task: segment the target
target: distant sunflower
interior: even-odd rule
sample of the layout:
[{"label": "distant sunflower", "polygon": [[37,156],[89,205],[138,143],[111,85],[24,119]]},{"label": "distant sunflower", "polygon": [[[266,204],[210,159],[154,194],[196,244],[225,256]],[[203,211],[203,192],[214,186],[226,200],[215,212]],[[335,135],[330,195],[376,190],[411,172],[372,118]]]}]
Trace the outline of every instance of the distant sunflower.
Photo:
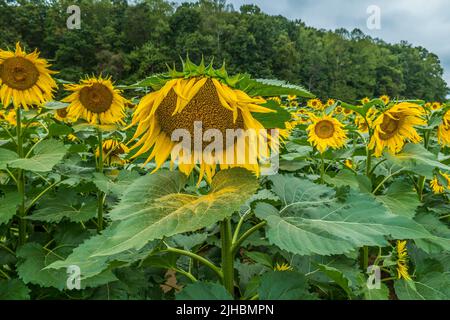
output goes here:
[{"label": "distant sunflower", "polygon": [[13,110],[6,111],[0,110],[0,121],[8,123],[8,125],[13,126],[17,126],[16,112]]},{"label": "distant sunflower", "polygon": [[298,107],[299,105],[299,103],[297,101],[293,100],[294,101],[290,101],[289,106],[292,107]]},{"label": "distant sunflower", "polygon": [[353,169],[353,167],[354,165],[352,160],[350,159],[348,159],[344,161],[344,164],[347,168],[352,169]]},{"label": "distant sunflower", "polygon": [[408,264],[408,259],[409,261],[407,249],[406,247],[407,241],[397,241],[396,251],[397,261],[397,275],[398,279],[411,280],[412,280],[411,276],[409,275]]},{"label": "distant sunflower", "polygon": [[308,140],[311,144],[317,148],[320,153],[322,153],[329,147],[336,149],[342,148],[345,144],[347,140],[346,132],[343,128],[343,124],[336,119],[332,117],[324,114],[321,118],[314,115],[311,115],[311,120],[314,122],[307,128],[308,132]]},{"label": "distant sunflower", "polygon": [[67,108],[56,109],[54,116],[55,119],[62,122],[70,122],[70,119],[68,117],[68,112]]},{"label": "distant sunflower", "polygon": [[[442,178],[441,179],[436,176],[434,176],[434,179],[430,181],[430,186],[434,194],[443,194],[446,189],[450,189],[450,175],[440,172],[440,174]],[[446,182],[446,184],[445,184],[443,180],[447,181]]]},{"label": "distant sunflower", "polygon": [[334,110],[334,113],[337,114],[342,114],[344,110],[345,109],[341,106],[337,106]]},{"label": "distant sunflower", "polygon": [[382,100],[384,104],[387,105],[388,105],[390,101],[390,97],[386,95],[382,95],[380,98],[381,102]]},{"label": "distant sunflower", "polygon": [[[185,78],[174,77],[166,82],[161,88],[143,97],[136,109],[130,126],[138,125],[133,139],[139,139],[130,149],[140,148],[133,158],[152,150],[145,163],[155,159],[157,171],[171,155],[171,166],[178,162],[178,169],[187,175],[199,164],[199,182],[205,177],[209,182],[215,174],[218,164],[222,170],[234,167],[243,167],[258,174],[261,170],[257,160],[267,159],[270,154],[270,148],[261,148],[265,142],[272,139],[266,128],[257,120],[253,117],[253,113],[270,113],[276,111],[262,106],[267,101],[259,97],[252,97],[242,90],[235,89],[228,84],[230,78],[222,77],[216,77],[218,71],[208,67],[207,74],[198,76],[203,69],[197,70],[193,75],[189,77],[191,70],[185,70]],[[251,139],[246,135],[237,134],[235,139],[223,139],[220,149],[216,148],[207,153],[208,143],[201,142],[187,148],[179,148],[180,143],[171,139],[175,131],[182,130],[196,139],[194,129],[199,122],[203,130],[214,129],[220,133],[221,138],[215,138],[215,143],[226,137],[229,130],[233,132],[246,132],[250,130],[256,134]],[[245,158],[238,161],[236,156]]]},{"label": "distant sunflower", "polygon": [[61,101],[71,103],[67,108],[67,117],[75,121],[81,118],[92,124],[108,125],[109,124],[124,124],[123,119],[125,115],[124,106],[128,101],[121,95],[121,91],[114,88],[110,78],[104,78],[101,77],[82,80],[80,84],[71,84],[65,85],[65,89],[74,92]]},{"label": "distant sunflower", "polygon": [[288,100],[291,101],[298,99],[297,98],[297,96],[295,95],[288,95]]},{"label": "distant sunflower", "polygon": [[370,102],[370,99],[367,97],[366,97],[362,99],[361,102],[363,105],[364,105]]},{"label": "distant sunflower", "polygon": [[289,271],[293,271],[293,267],[291,266],[287,263],[280,263],[282,264],[277,263],[276,264],[273,269],[275,270],[273,271],[284,272]]},{"label": "distant sunflower", "polygon": [[386,148],[393,153],[397,153],[401,151],[404,145],[406,140],[408,140],[414,143],[419,143],[422,139],[416,131],[415,126],[419,126],[426,125],[426,122],[422,119],[423,111],[421,107],[415,104],[404,102],[392,107],[381,114],[373,123],[374,132],[369,145],[370,150],[375,149],[374,155],[378,157],[382,155],[384,149]]},{"label": "distant sunflower", "polygon": [[372,126],[375,118],[378,112],[377,108],[372,108],[368,110],[368,111],[365,118],[361,115],[357,115],[354,120],[356,125],[357,125],[358,129],[361,133],[367,133]]},{"label": "distant sunflower", "polygon": [[326,103],[326,106],[329,107],[330,107],[334,105],[336,101],[333,99],[328,99]]},{"label": "distant sunflower", "polygon": [[316,110],[323,110],[323,105],[320,99],[311,99],[307,101],[307,106]]},{"label": "distant sunflower", "polygon": [[442,104],[438,102],[435,102],[431,104],[430,109],[433,111],[437,111],[441,109],[442,108]]},{"label": "distant sunflower", "polygon": [[346,117],[348,117],[353,114],[353,110],[346,108],[344,108],[343,113]]},{"label": "distant sunflower", "polygon": [[[120,166],[126,164],[127,161],[123,159],[123,155],[128,154],[130,150],[127,146],[119,141],[113,139],[109,139],[104,141],[102,145],[103,157],[103,162],[109,166],[113,166],[116,165]],[[97,159],[101,153],[97,147],[96,154]]]},{"label": "distant sunflower", "polygon": [[450,145],[450,111],[447,111],[443,118],[442,123],[438,126],[437,135],[439,144],[445,147]]},{"label": "distant sunflower", "polygon": [[20,43],[17,43],[15,52],[0,49],[0,100],[5,108],[12,102],[15,108],[22,106],[26,111],[33,105],[41,105],[48,101],[52,100],[54,91],[57,85],[51,75],[57,73],[48,69],[50,66],[46,60],[39,57],[39,52],[36,50],[28,54],[21,48]]},{"label": "distant sunflower", "polygon": [[267,99],[270,100],[277,102],[279,104],[281,104],[282,101],[280,97],[271,97]]}]

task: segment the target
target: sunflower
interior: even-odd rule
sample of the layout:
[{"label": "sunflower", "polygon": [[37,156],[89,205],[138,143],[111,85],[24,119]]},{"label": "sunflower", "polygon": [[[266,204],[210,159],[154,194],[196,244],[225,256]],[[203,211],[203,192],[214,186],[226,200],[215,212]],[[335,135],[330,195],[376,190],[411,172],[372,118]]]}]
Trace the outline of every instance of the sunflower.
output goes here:
[{"label": "sunflower", "polygon": [[408,270],[408,255],[406,246],[407,242],[408,241],[397,241],[396,251],[397,261],[397,275],[398,279],[412,280]]},{"label": "sunflower", "polygon": [[271,97],[267,99],[270,100],[277,102],[279,104],[281,104],[282,101],[280,97]]},{"label": "sunflower", "polygon": [[353,110],[346,108],[344,108],[343,113],[346,117],[347,117],[353,114]]},{"label": "sunflower", "polygon": [[[244,91],[232,87],[237,83],[226,75],[218,76],[218,71],[214,70],[211,66],[205,69],[194,65],[194,69],[184,70],[184,78],[175,77],[180,73],[172,73],[172,79],[167,81],[162,87],[142,98],[133,116],[131,126],[137,125],[137,130],[132,140],[139,139],[130,149],[140,148],[133,158],[140,156],[153,148],[145,163],[155,159],[156,165],[156,172],[171,155],[171,168],[177,161],[179,170],[188,176],[199,163],[199,182],[205,177],[209,183],[216,172],[218,164],[222,170],[234,167],[243,167],[258,174],[260,173],[259,160],[267,160],[271,149],[278,145],[275,138],[271,136],[260,122],[254,118],[252,113],[269,113],[277,111],[261,106],[267,101],[262,98],[251,97]],[[215,132],[214,143],[207,145],[196,132],[211,129]],[[175,141],[174,135],[187,135],[190,141],[186,146],[185,139],[181,142]],[[229,140],[230,133],[235,136]],[[192,144],[191,137],[195,138]],[[266,148],[269,142],[271,146]]]},{"label": "sunflower", "polygon": [[17,43],[15,52],[11,51],[0,50],[0,100],[5,108],[12,102],[15,108],[22,106],[26,111],[31,105],[41,105],[53,99],[53,92],[57,86],[51,75],[57,73],[48,69],[49,65],[45,59],[39,57],[39,53],[37,50],[28,54],[21,48],[20,43]]},{"label": "sunflower", "polygon": [[441,109],[442,108],[442,104],[438,102],[433,102],[430,107],[431,110],[433,111],[437,111]]},{"label": "sunflower", "polygon": [[390,97],[386,95],[382,95],[380,98],[381,102],[382,100],[384,104],[387,105],[388,105],[390,101]]},{"label": "sunflower", "polygon": [[332,117],[324,114],[321,118],[314,115],[310,115],[313,122],[307,129],[308,131],[308,140],[311,144],[317,148],[320,153],[322,153],[329,147],[334,149],[338,149],[344,146],[347,140],[346,132],[343,128],[343,124],[336,119]]},{"label": "sunflower", "polygon": [[[438,194],[443,194],[446,188],[450,190],[450,175],[441,172],[438,174],[440,174],[442,178],[438,178],[437,176],[434,176],[434,179],[430,181],[430,186],[432,189],[433,193]],[[446,183],[442,180],[445,180],[447,185],[444,184]]]},{"label": "sunflower", "polygon": [[[102,145],[103,158],[103,162],[109,166],[119,165],[124,165],[127,161],[121,157],[126,154],[130,151],[128,147],[124,144],[119,141],[113,139],[109,139],[104,141]],[[96,153],[96,157],[98,158],[100,154],[99,148],[97,148]]]},{"label": "sunflower", "polygon": [[71,120],[72,119],[68,118],[68,112],[67,108],[63,108],[55,110],[54,117],[57,120],[63,122],[71,122]]},{"label": "sunflower", "polygon": [[80,84],[69,84],[65,85],[65,89],[74,92],[61,101],[71,103],[67,108],[67,117],[75,121],[82,118],[91,124],[98,124],[102,125],[115,124],[124,124],[123,119],[125,115],[124,109],[125,105],[128,101],[121,95],[121,91],[114,88],[110,78],[105,78],[99,77],[82,80]]},{"label": "sunflower", "polygon": [[447,111],[444,116],[442,122],[438,127],[437,134],[439,144],[440,144],[445,147],[450,145],[450,111]]},{"label": "sunflower", "polygon": [[412,103],[402,102],[402,103],[395,105],[381,114],[373,123],[374,132],[368,146],[370,150],[375,149],[374,155],[378,157],[381,156],[384,149],[387,148],[393,153],[397,153],[401,151],[404,145],[406,140],[408,140],[414,143],[420,143],[421,138],[415,130],[415,126],[426,125],[426,122],[422,119],[423,111],[420,106]]},{"label": "sunflower", "polygon": [[288,95],[288,100],[290,101],[297,100],[297,96],[295,95]]},{"label": "sunflower", "polygon": [[364,105],[370,102],[370,99],[367,97],[366,97],[362,99],[361,102],[363,105]]},{"label": "sunflower", "polygon": [[320,99],[311,99],[307,101],[307,106],[316,110],[323,110],[323,105]]},{"label": "sunflower", "polygon": [[329,107],[333,106],[335,104],[335,100],[333,99],[328,99],[326,103],[326,106]]},{"label": "sunflower", "polygon": [[341,106],[337,106],[334,110],[334,113],[337,114],[342,114],[344,110],[345,109]]},{"label": "sunflower", "polygon": [[289,271],[293,271],[293,267],[288,264],[289,263],[280,263],[282,264],[277,263],[276,264],[273,269],[275,271],[282,272]]},{"label": "sunflower", "polygon": [[373,124],[374,119],[378,112],[377,108],[371,107],[366,114],[366,118],[358,114],[355,118],[354,120],[356,125],[357,125],[358,129],[361,133],[367,133],[372,126]]},{"label": "sunflower", "polygon": [[17,126],[16,112],[13,110],[6,111],[0,110],[0,122],[2,121],[8,123],[9,125],[14,127]]},{"label": "sunflower", "polygon": [[79,138],[75,135],[71,133],[72,134],[68,134],[67,137],[67,139],[72,142],[76,142],[79,141]]},{"label": "sunflower", "polygon": [[289,106],[292,107],[298,107],[299,105],[299,103],[297,101],[293,100],[294,101],[290,101]]},{"label": "sunflower", "polygon": [[344,161],[344,164],[347,168],[352,169],[353,169],[353,167],[354,165],[352,160],[350,159],[348,159]]}]

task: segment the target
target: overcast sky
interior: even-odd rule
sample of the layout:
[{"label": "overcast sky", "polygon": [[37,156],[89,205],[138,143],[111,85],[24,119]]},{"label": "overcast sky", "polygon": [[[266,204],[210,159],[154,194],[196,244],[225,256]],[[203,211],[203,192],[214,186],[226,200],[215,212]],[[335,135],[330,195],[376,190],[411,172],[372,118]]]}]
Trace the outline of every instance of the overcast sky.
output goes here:
[{"label": "overcast sky", "polygon": [[[450,0],[226,0],[233,5],[237,11],[242,4],[256,4],[265,12],[272,15],[282,15],[291,19],[300,19],[310,26],[332,30],[342,27],[351,30],[358,27],[365,33],[382,39],[388,42],[394,43],[405,40],[417,46],[422,46],[437,54],[440,58],[445,70],[445,79],[450,86]],[[377,30],[369,30],[367,26],[368,15],[367,8],[372,5],[380,7],[381,29]],[[177,2],[186,2],[178,0]]]}]

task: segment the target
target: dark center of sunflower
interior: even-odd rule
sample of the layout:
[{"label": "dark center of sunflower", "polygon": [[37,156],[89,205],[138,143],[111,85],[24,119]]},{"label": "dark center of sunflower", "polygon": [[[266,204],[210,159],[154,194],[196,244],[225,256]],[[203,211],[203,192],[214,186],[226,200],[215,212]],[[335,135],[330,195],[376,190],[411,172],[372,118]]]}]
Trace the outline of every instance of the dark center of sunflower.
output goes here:
[{"label": "dark center of sunflower", "polygon": [[5,60],[0,66],[0,77],[5,84],[10,87],[14,89],[23,91],[29,89],[34,86],[37,82],[39,77],[39,72],[35,65],[30,61],[25,58],[21,57],[13,57]]},{"label": "dark center of sunflower", "polygon": [[57,111],[56,111],[58,116],[61,118],[66,118],[68,113],[67,110],[67,108],[63,108],[61,109],[57,109]]},{"label": "dark center of sunflower", "polygon": [[113,95],[111,91],[107,87],[102,84],[98,83],[94,83],[93,85],[85,87],[80,90],[80,100],[84,107],[90,111],[94,113],[102,113],[110,109],[113,101]]},{"label": "dark center of sunflower", "polygon": [[[178,129],[186,129],[190,134],[192,139],[196,139],[199,137],[194,137],[194,122],[201,122],[203,133],[211,129],[219,130],[222,134],[224,147],[234,143],[234,141],[226,141],[226,131],[229,129],[233,130],[240,129],[244,129],[244,121],[240,112],[235,123],[233,120],[233,112],[223,107],[220,101],[215,87],[211,79],[208,79],[204,85],[180,113],[172,115],[175,109],[177,101],[177,95],[172,89],[156,111],[156,116],[162,131],[171,137],[173,132]],[[212,142],[203,142],[203,148],[204,148]]]},{"label": "dark center of sunflower", "polygon": [[385,116],[382,123],[380,127],[382,131],[379,136],[381,140],[387,140],[393,136],[395,135],[398,130],[400,124],[400,120],[395,120],[388,116]]},{"label": "dark center of sunflower", "polygon": [[323,139],[327,139],[333,136],[335,130],[334,126],[332,122],[328,120],[322,120],[318,122],[315,127],[315,133],[319,138]]}]

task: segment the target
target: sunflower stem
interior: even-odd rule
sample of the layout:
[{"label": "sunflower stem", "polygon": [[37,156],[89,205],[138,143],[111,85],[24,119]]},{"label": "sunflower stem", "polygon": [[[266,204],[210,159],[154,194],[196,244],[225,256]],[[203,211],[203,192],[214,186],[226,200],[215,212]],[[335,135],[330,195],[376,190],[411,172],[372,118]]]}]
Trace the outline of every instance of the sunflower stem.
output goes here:
[{"label": "sunflower stem", "polygon": [[[18,210],[19,224],[19,245],[23,245],[26,243],[27,233],[27,222],[25,219],[26,214],[25,207],[25,173],[23,169],[18,169],[17,178],[17,187],[18,193],[20,197],[20,202]],[[21,109],[17,107],[16,112],[16,118],[17,124],[16,128],[17,142],[17,153],[20,159],[24,157],[23,140],[22,122],[21,113]]]},{"label": "sunflower stem", "polygon": [[325,167],[325,163],[324,158],[322,153],[320,153],[321,164],[320,167],[320,178],[322,185],[324,182]]},{"label": "sunflower stem", "polygon": [[[97,195],[98,201],[97,225],[97,229],[99,233],[103,230],[103,218],[104,202],[105,194],[101,191],[99,191]],[[101,131],[102,130],[98,130],[98,151],[97,170],[98,172],[103,174],[104,170],[103,163],[103,135]]]},{"label": "sunflower stem", "polygon": [[221,222],[222,257],[222,264],[223,284],[227,291],[234,297],[234,258],[233,251],[232,236],[231,223],[229,219],[225,219],[225,220]]}]

